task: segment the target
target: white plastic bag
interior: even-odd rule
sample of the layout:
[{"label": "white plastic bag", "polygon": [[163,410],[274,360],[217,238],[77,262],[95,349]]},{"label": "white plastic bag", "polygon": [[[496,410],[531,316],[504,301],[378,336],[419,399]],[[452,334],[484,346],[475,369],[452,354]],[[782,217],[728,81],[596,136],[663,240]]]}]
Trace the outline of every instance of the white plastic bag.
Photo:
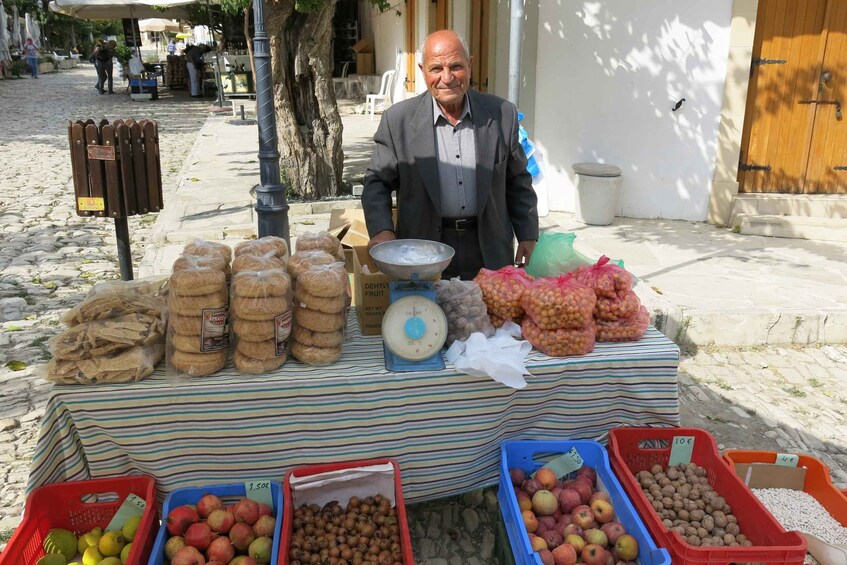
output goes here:
[{"label": "white plastic bag", "polygon": [[523,389],[527,384],[522,375],[529,374],[524,362],[532,347],[529,342],[515,339],[521,337],[521,330],[519,325],[507,321],[502,328],[497,329],[493,337],[487,338],[480,332],[473,333],[466,341],[455,341],[446,352],[445,357],[448,362],[452,363],[457,371],[476,376],[488,376],[500,383],[512,388]]}]

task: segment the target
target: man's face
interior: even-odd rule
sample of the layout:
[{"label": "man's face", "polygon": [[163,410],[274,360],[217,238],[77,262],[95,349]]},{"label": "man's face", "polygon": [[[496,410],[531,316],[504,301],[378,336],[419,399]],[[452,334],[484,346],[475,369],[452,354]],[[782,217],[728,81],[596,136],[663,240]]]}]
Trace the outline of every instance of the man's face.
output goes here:
[{"label": "man's face", "polygon": [[470,80],[470,70],[472,59],[466,56],[460,42],[448,36],[442,39],[436,39],[424,47],[424,59],[421,67],[428,90],[442,108],[448,109],[459,110],[462,106],[465,94],[469,88]]}]

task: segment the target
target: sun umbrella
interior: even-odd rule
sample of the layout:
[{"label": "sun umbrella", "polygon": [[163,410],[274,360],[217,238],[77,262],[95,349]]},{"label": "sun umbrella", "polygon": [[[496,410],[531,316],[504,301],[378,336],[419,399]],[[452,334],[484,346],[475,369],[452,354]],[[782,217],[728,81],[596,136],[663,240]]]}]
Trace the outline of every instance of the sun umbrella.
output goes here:
[{"label": "sun umbrella", "polygon": [[13,12],[12,33],[11,40],[12,44],[19,48],[22,46],[21,36],[20,31],[20,19],[17,5],[13,5]]},{"label": "sun umbrella", "polygon": [[7,32],[7,18],[4,6],[2,0],[0,0],[0,61],[6,61],[11,60],[11,57],[9,49],[9,35]]},{"label": "sun umbrella", "polygon": [[181,31],[181,27],[176,21],[159,18],[151,18],[147,19],[143,19],[139,21],[139,29],[143,32],[177,32]]},{"label": "sun umbrella", "polygon": [[196,0],[52,0],[49,5],[51,11],[83,19],[153,18],[182,18],[187,17],[187,13],[181,6],[198,2]]},{"label": "sun umbrella", "polygon": [[32,38],[33,42],[37,48],[41,48],[40,39],[40,35],[39,31],[38,24],[32,17],[30,13],[26,13],[25,16],[25,20],[26,34],[28,38]]},{"label": "sun umbrella", "polygon": [[192,34],[188,33],[178,33],[174,36],[178,39],[184,39],[191,38],[192,36]]}]

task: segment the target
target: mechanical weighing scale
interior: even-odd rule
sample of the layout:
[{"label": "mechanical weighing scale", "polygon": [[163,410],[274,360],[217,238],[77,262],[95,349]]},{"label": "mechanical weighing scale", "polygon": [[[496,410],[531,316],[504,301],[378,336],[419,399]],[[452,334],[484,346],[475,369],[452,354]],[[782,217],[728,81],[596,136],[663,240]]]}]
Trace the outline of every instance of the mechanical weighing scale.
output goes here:
[{"label": "mechanical weighing scale", "polygon": [[414,239],[386,241],[371,248],[370,255],[380,271],[398,280],[389,283],[389,296],[390,304],[383,317],[382,325],[385,365],[388,370],[396,372],[411,372],[445,369],[445,363],[441,350],[447,338],[447,318],[437,303],[434,285],[428,279],[440,274],[449,264],[454,254],[453,248],[438,242]]}]

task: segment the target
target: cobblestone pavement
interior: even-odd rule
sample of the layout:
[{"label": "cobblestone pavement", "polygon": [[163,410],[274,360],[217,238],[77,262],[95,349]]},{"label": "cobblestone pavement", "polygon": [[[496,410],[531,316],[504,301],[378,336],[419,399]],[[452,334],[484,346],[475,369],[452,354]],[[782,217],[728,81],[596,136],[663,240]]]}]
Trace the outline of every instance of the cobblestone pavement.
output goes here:
[{"label": "cobblestone pavement", "polygon": [[[37,368],[48,359],[47,342],[59,329],[59,319],[66,310],[79,301],[96,281],[119,278],[113,222],[105,218],[81,218],[75,215],[67,134],[67,120],[85,119],[152,118],[160,121],[160,152],[165,191],[174,184],[206,116],[206,104],[184,96],[175,97],[166,94],[157,102],[132,102],[121,84],[115,84],[120,94],[99,96],[93,88],[97,77],[91,64],[73,70],[48,74],[35,81],[27,79],[0,81],[0,206],[0,392],[0,512],[0,545],[18,522],[29,464],[50,385],[36,376]],[[142,255],[155,214],[128,220],[135,264]]]}]

